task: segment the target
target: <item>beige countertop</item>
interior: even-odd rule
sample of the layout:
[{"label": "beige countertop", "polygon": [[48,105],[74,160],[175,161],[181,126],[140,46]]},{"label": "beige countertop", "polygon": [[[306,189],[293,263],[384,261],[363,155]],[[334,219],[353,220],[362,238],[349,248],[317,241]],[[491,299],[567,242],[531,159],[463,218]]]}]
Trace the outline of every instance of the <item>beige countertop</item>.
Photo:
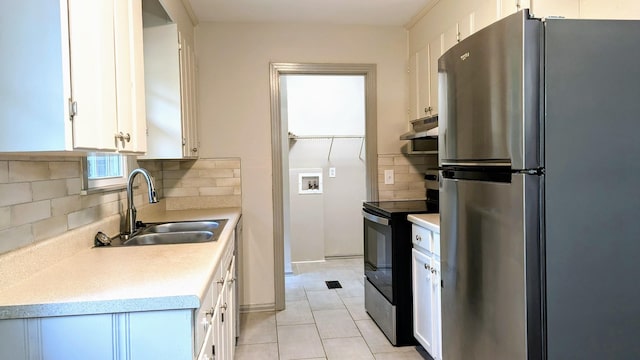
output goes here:
[{"label": "beige countertop", "polygon": [[437,212],[436,214],[413,214],[407,216],[407,220],[417,225],[428,229],[435,232],[440,233],[440,216]]},{"label": "beige countertop", "polygon": [[[0,319],[41,317],[174,309],[198,308],[211,281],[225,248],[230,242],[234,228],[240,216],[240,208],[165,211],[159,207],[151,211],[141,212],[137,219],[146,222],[229,219],[218,241],[203,243],[102,248],[93,248],[93,239],[88,239],[86,248],[36,272],[0,287]],[[30,256],[48,256],[44,251]],[[19,261],[13,266],[20,267]],[[32,263],[38,259],[28,259]]]}]

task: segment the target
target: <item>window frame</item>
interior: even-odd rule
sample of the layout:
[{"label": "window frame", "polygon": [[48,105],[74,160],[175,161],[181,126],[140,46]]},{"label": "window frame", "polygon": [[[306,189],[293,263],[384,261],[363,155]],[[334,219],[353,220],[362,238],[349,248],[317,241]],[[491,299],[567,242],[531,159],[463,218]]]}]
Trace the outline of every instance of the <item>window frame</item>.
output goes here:
[{"label": "window frame", "polygon": [[[81,162],[82,166],[82,193],[85,194],[99,191],[118,190],[126,188],[131,161],[128,156],[122,154],[98,152],[89,152],[83,157]],[[120,157],[122,169],[121,170],[122,176],[115,176],[92,179],[89,178],[89,157],[97,155],[98,156],[103,155],[108,155],[110,156],[115,155]]]}]

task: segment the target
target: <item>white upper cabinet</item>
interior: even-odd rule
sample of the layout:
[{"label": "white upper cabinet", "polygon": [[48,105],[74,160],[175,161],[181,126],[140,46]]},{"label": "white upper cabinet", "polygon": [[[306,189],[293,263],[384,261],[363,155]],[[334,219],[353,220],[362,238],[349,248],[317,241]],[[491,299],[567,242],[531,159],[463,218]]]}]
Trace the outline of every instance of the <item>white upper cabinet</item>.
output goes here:
[{"label": "white upper cabinet", "polygon": [[525,8],[531,8],[531,0],[498,0],[498,7],[500,10],[500,17],[502,18],[512,14]]},{"label": "white upper cabinet", "polygon": [[[135,14],[141,7],[141,1],[111,0],[90,1],[76,0],[47,1],[25,0],[5,3],[0,20],[0,32],[12,35],[0,37],[0,44],[11,51],[11,56],[6,56],[0,71],[0,91],[3,95],[0,99],[0,152],[58,151],[85,150],[144,152],[144,145],[136,144],[136,132],[128,126],[139,119],[139,113],[130,110],[144,101],[136,85],[144,86],[139,80],[140,69],[132,68],[141,52],[134,50],[142,44],[133,35],[136,28],[141,32],[141,23]],[[120,131],[129,136],[121,142],[116,137]]]},{"label": "white upper cabinet", "polygon": [[561,16],[567,18],[578,18],[579,16],[580,7],[579,0],[531,0],[531,12],[535,17],[542,18],[552,16]]},{"label": "white upper cabinet", "polygon": [[417,52],[417,74],[418,98],[417,102],[418,108],[417,118],[429,116],[433,114],[433,109],[431,105],[430,78],[430,58],[428,45]]},{"label": "white upper cabinet", "polygon": [[181,36],[177,24],[172,21],[161,5],[158,4],[149,10],[145,9],[144,42],[145,93],[147,124],[148,129],[147,138],[148,151],[143,159],[168,159],[197,158],[199,145],[197,136],[196,119],[197,110],[196,77],[196,66],[195,55],[191,42]]},{"label": "white upper cabinet", "polygon": [[614,19],[640,19],[640,1],[636,0],[579,0],[579,17],[589,19],[593,18]]},{"label": "white upper cabinet", "polygon": [[418,54],[416,53],[409,57],[408,66],[408,77],[409,91],[408,112],[409,120],[413,120],[418,118],[418,112],[419,114],[418,105],[418,98],[419,94],[418,87],[418,71],[417,64]]}]

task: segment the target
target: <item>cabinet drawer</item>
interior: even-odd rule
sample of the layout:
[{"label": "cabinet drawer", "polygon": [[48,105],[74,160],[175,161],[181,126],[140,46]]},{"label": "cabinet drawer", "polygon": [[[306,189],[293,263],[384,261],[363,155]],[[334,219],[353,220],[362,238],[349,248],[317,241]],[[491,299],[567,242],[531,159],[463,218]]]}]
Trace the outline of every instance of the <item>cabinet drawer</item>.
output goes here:
[{"label": "cabinet drawer", "polygon": [[418,247],[430,252],[432,251],[433,241],[433,233],[429,230],[416,225],[412,225],[412,241],[415,247]]}]

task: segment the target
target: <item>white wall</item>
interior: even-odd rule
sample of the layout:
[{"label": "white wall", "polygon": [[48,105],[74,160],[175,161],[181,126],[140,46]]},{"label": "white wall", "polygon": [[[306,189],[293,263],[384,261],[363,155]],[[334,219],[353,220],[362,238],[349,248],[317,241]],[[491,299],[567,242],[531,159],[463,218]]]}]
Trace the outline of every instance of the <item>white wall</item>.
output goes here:
[{"label": "white wall", "polygon": [[242,161],[243,186],[244,247],[246,256],[242,259],[245,277],[245,305],[255,308],[273,306],[275,300],[273,271],[274,267],[272,192],[269,62],[339,63],[377,63],[377,92],[378,150],[380,154],[399,153],[402,143],[397,136],[407,130],[407,120],[405,112],[405,83],[406,31],[399,27],[391,27],[249,24],[227,23],[200,23],[196,29],[196,44],[199,67],[199,84],[201,157],[240,157]]}]

